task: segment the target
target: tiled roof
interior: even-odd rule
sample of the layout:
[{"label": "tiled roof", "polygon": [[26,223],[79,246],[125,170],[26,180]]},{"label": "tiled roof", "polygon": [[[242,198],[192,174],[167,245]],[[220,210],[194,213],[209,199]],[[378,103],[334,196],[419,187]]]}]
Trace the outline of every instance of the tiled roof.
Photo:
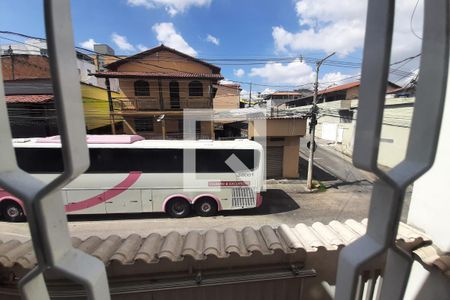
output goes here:
[{"label": "tiled roof", "polygon": [[53,95],[7,95],[6,98],[6,102],[9,103],[44,103],[49,102],[53,100]]},{"label": "tiled roof", "polygon": [[[354,82],[348,83],[341,85],[336,86],[322,90],[318,92],[319,95],[333,92],[345,90],[355,87],[356,87],[360,85],[360,81],[356,81]],[[390,82],[388,82],[388,85],[394,87],[399,88],[399,86],[394,83]]]},{"label": "tiled roof", "polygon": [[167,51],[175,54],[204,65],[212,69],[214,72],[219,73],[220,69],[219,67],[196,58],[174,49],[161,44],[162,45],[147,50],[128,57],[123,58],[106,65],[106,68],[114,70],[121,65],[126,63],[136,61],[134,60],[140,59],[146,56],[151,55],[160,51]]},{"label": "tiled roof", "polygon": [[[230,227],[222,232],[211,229],[204,232],[195,230],[183,235],[178,232],[172,232],[164,236],[157,233],[152,233],[145,237],[133,234],[124,239],[116,235],[112,235],[103,240],[97,236],[91,236],[84,240],[75,237],[71,240],[75,247],[98,258],[107,265],[114,262],[125,265],[137,262],[154,263],[164,260],[179,262],[188,257],[197,261],[203,261],[215,257],[220,258],[237,257],[249,257],[257,253],[264,256],[269,256],[276,253],[289,254],[315,252],[320,250],[331,251],[336,250],[350,243],[365,233],[367,220],[360,222],[349,220],[343,223],[334,220],[327,225],[320,223],[314,223],[311,227],[301,223],[293,227],[285,225],[274,228],[266,225],[257,230],[250,227],[238,231]],[[5,242],[0,242],[0,265],[4,267],[11,267],[17,265],[27,269],[32,268],[36,263],[31,242],[20,242],[16,240],[12,240]],[[398,244],[407,249],[416,249],[425,243],[430,244],[429,239],[419,232],[402,223],[398,233]]]},{"label": "tiled roof", "polygon": [[419,258],[426,264],[429,266],[434,266],[443,272],[446,276],[450,278],[450,253],[444,254],[440,253],[433,245],[430,245],[425,247],[420,248],[414,251],[414,254]]},{"label": "tiled roof", "polygon": [[350,83],[349,83],[333,87],[323,90],[319,91],[318,94],[324,94],[338,91],[345,90],[355,87],[359,86],[360,84],[360,82],[358,81]]},{"label": "tiled roof", "polygon": [[106,77],[113,78],[176,78],[209,79],[215,79],[219,80],[224,78],[221,74],[201,73],[172,72],[125,72],[107,71],[102,72],[97,72],[92,75],[102,78]]},{"label": "tiled roof", "polygon": [[274,92],[268,95],[291,95],[298,96],[302,95],[302,93],[294,91],[278,91]]}]

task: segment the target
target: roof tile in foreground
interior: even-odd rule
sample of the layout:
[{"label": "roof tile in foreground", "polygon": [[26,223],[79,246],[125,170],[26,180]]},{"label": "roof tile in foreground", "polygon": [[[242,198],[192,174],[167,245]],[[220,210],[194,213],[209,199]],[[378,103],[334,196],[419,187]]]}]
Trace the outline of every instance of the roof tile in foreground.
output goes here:
[{"label": "roof tile in foreground", "polygon": [[[157,233],[152,233],[145,237],[133,234],[124,239],[116,235],[112,235],[105,239],[94,236],[89,237],[83,241],[76,237],[72,238],[72,242],[75,247],[98,258],[107,265],[114,262],[123,265],[132,264],[139,261],[150,264],[165,260],[177,262],[189,257],[196,261],[204,261],[214,257],[225,259],[230,256],[249,257],[256,253],[263,255],[272,255],[277,252],[292,254],[299,252],[334,251],[350,243],[365,233],[367,220],[360,222],[353,220],[348,220],[343,223],[334,220],[327,225],[320,223],[314,223],[311,227],[301,223],[293,227],[284,225],[274,228],[266,225],[257,230],[248,226],[240,231],[230,228],[220,232],[213,229],[205,231],[191,231],[184,235],[174,231],[164,236]],[[450,258],[446,256],[439,256],[431,245],[431,240],[422,233],[401,222],[399,230],[397,244],[407,250],[412,251],[426,263],[430,265],[435,265],[445,273],[450,273]],[[17,265],[27,269],[31,268],[37,263],[30,241],[22,243],[15,240],[5,242],[0,241],[0,264],[4,267],[12,267]]]}]

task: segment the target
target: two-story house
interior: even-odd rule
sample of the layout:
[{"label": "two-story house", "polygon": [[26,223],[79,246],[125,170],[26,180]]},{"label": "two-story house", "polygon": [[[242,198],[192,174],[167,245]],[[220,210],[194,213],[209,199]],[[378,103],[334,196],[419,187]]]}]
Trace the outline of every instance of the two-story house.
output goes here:
[{"label": "two-story house", "polygon": [[[156,47],[126,58],[118,60],[105,66],[110,71],[102,71],[95,74],[98,78],[118,78],[122,96],[111,99],[111,118],[120,117],[124,119],[124,129],[126,133],[139,134],[147,138],[178,139],[183,137],[183,109],[213,109],[213,101],[216,91],[215,85],[223,78],[218,67],[168,47],[161,45]],[[197,138],[214,138],[214,133],[213,121],[201,121],[196,123]]]}]

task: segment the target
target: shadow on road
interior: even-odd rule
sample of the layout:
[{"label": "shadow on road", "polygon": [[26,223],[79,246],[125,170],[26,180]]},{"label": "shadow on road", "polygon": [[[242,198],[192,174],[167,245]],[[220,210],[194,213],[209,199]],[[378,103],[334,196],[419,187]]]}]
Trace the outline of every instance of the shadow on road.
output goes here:
[{"label": "shadow on road", "polygon": [[[263,197],[263,202],[261,206],[257,208],[238,210],[228,210],[219,212],[218,215],[225,216],[259,215],[266,215],[292,211],[301,207],[285,192],[279,189],[270,189],[262,193]],[[138,213],[116,214],[92,215],[68,215],[68,221],[94,221],[117,220],[148,219],[163,219],[170,218],[167,214],[159,212],[153,213]],[[190,217],[196,216],[195,213],[191,213]]]},{"label": "shadow on road", "polygon": [[328,186],[326,186],[326,189],[332,189],[330,188],[339,189],[339,187],[355,185],[367,185],[371,186],[372,184],[373,183],[368,180],[358,180],[354,181],[340,181],[332,184]]},{"label": "shadow on road", "polygon": [[[325,170],[321,168],[315,163],[313,167],[313,176],[315,180],[324,181],[334,181],[339,179]],[[299,163],[299,167],[300,179],[305,180],[307,179],[308,167],[308,161],[301,157],[300,156]]]}]

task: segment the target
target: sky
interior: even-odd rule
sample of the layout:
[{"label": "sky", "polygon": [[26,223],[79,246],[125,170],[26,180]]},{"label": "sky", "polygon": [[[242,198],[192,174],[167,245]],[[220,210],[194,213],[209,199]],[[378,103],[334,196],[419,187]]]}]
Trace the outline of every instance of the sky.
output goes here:
[{"label": "sky", "polygon": [[[360,71],[357,64],[361,63],[367,5],[367,0],[240,0],[71,0],[75,45],[91,49],[94,43],[105,43],[111,46],[117,54],[131,55],[162,44],[215,64],[222,68],[221,72],[226,80],[240,82],[244,94],[248,92],[251,82],[253,91],[291,90],[297,88],[310,88],[314,78],[314,60],[336,52],[330,60],[331,65],[324,65],[320,70],[319,78],[322,88],[345,83],[357,79]],[[420,53],[423,16],[423,0],[397,0],[391,62],[397,62]],[[0,0],[0,30],[12,31],[40,37],[45,37],[42,0]],[[394,72],[389,79],[399,84],[406,84],[412,77],[399,74],[399,70],[416,74],[420,57],[393,66]],[[17,37],[0,34],[0,44],[13,43],[3,38],[17,39]],[[338,67],[333,61],[350,63]]]}]

